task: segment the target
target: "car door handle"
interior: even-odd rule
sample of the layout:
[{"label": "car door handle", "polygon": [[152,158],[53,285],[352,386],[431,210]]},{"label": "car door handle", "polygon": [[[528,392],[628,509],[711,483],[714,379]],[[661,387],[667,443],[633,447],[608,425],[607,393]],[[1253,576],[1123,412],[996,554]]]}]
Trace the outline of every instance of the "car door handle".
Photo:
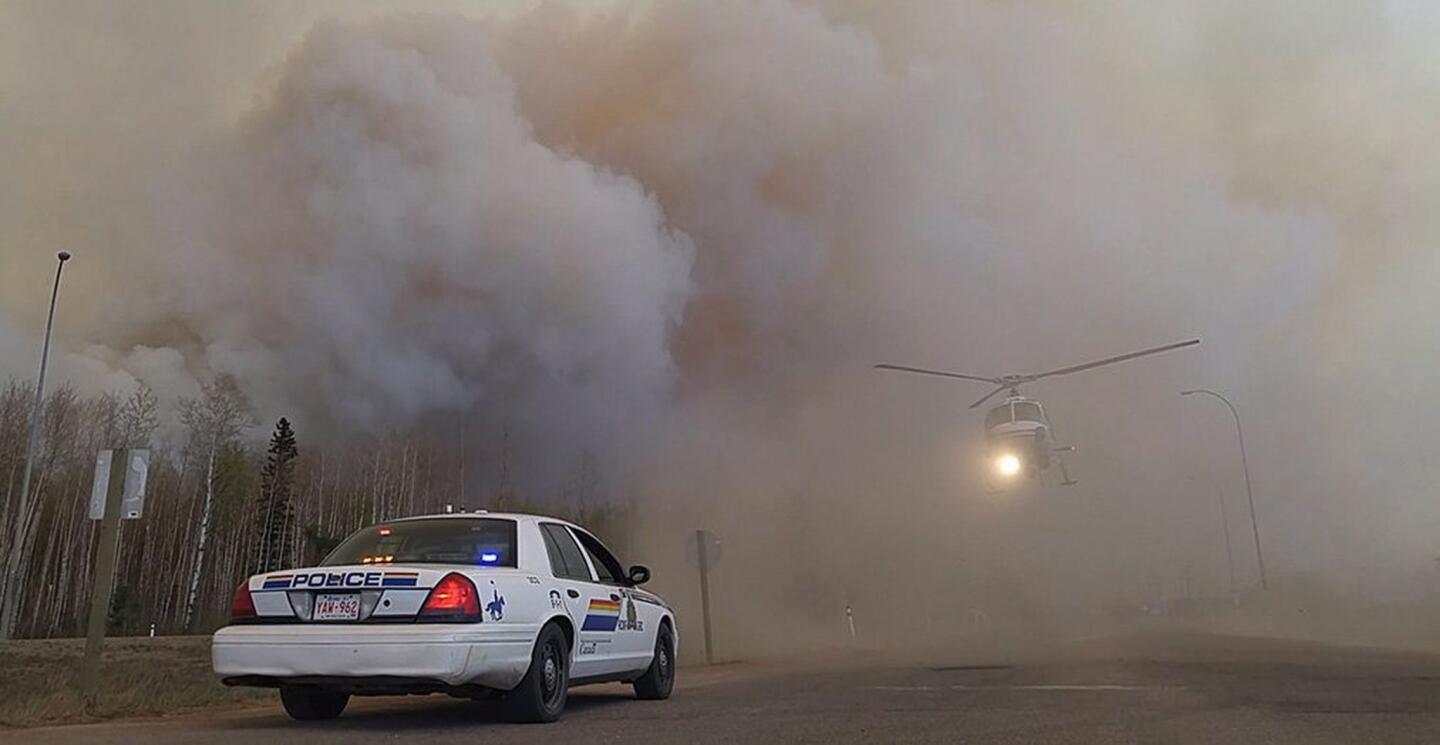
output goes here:
[{"label": "car door handle", "polygon": [[580,594],[577,590],[573,589],[568,589],[567,592],[568,596],[573,599],[579,598]]}]

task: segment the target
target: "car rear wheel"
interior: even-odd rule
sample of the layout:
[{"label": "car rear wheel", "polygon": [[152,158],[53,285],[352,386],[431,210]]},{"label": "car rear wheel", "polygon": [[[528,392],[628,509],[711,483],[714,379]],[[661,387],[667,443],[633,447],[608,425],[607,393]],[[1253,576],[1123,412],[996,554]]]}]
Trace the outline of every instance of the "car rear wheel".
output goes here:
[{"label": "car rear wheel", "polygon": [[336,718],[342,713],[348,702],[350,695],[346,693],[316,689],[285,686],[280,689],[281,701],[286,711],[293,719],[301,721],[327,720]]},{"label": "car rear wheel", "polygon": [[633,685],[637,698],[644,700],[659,700],[668,699],[673,689],[675,672],[673,635],[668,625],[661,624],[657,634],[655,650],[651,665],[644,675],[634,681]]},{"label": "car rear wheel", "polygon": [[542,628],[533,651],[531,666],[518,686],[506,695],[506,704],[510,718],[518,722],[551,722],[556,720],[563,711],[567,700],[569,680],[569,647],[565,635],[558,626],[552,623]]}]

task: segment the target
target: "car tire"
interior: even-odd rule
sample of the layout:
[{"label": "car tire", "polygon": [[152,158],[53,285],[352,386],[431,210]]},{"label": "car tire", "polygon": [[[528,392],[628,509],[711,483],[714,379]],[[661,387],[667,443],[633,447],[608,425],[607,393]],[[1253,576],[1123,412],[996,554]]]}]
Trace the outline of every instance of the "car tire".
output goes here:
[{"label": "car tire", "polygon": [[668,624],[661,624],[657,634],[655,652],[650,666],[644,674],[633,682],[636,697],[643,700],[663,700],[669,698],[673,688],[675,676],[675,664],[673,635]]},{"label": "car tire", "polygon": [[554,722],[563,713],[568,694],[570,657],[570,649],[565,635],[557,624],[551,623],[543,627],[536,641],[529,670],[519,684],[505,696],[506,712],[512,721],[526,723]]},{"label": "car tire", "polygon": [[337,718],[344,710],[350,697],[348,693],[316,689],[285,686],[280,689],[281,700],[285,710],[294,720],[303,721],[327,720]]}]

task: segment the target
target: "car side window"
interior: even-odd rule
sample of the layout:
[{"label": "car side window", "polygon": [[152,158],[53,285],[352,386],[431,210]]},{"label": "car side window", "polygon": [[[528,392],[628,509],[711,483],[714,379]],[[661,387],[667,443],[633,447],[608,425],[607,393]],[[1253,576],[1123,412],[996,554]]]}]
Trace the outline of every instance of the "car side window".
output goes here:
[{"label": "car side window", "polygon": [[570,533],[564,526],[552,523],[541,523],[540,527],[550,560],[553,574],[557,577],[585,581],[592,581],[591,575],[579,547]]},{"label": "car side window", "polygon": [[618,560],[613,556],[599,540],[584,531],[576,530],[575,534],[591,560],[599,577],[599,581],[606,584],[619,585],[627,584],[624,579],[625,575]]}]

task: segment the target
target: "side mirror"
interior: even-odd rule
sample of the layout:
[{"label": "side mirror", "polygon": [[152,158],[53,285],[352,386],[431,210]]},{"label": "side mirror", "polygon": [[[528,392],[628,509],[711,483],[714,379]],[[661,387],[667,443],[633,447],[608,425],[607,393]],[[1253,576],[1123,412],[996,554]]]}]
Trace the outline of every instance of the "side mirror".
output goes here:
[{"label": "side mirror", "polygon": [[651,573],[647,566],[640,565],[634,565],[629,568],[627,577],[631,586],[637,586],[642,585],[649,581],[651,577]]}]

